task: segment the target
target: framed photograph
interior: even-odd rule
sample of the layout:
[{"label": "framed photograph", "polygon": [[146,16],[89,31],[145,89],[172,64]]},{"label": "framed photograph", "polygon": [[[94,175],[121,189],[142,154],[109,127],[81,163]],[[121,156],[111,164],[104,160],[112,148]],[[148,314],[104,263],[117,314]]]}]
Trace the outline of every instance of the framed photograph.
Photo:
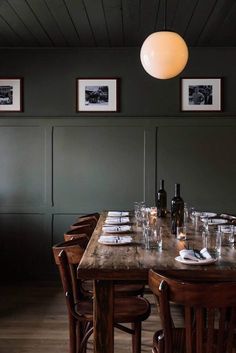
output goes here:
[{"label": "framed photograph", "polygon": [[76,96],[77,100],[76,105],[76,112],[117,112],[118,110],[119,104],[118,100],[119,80],[118,78],[98,78],[94,79],[90,78],[77,78],[76,81]]},{"label": "framed photograph", "polygon": [[222,91],[221,87],[222,83],[222,78],[181,78],[181,111],[222,111]]},{"label": "framed photograph", "polygon": [[23,111],[23,82],[23,78],[0,78],[0,112],[19,112]]}]

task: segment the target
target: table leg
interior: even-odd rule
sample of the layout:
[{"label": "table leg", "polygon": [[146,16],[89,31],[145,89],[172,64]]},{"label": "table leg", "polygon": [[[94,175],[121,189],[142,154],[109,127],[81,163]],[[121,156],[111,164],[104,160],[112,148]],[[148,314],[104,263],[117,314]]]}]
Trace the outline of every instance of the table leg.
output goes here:
[{"label": "table leg", "polygon": [[94,345],[94,353],[114,353],[114,339],[113,316],[113,304],[113,282],[104,280],[95,280],[94,283]]}]

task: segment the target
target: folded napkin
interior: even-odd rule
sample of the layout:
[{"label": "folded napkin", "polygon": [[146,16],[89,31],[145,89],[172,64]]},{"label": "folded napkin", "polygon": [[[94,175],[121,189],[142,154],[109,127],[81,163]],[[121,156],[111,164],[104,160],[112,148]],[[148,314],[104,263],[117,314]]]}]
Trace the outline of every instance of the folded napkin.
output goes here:
[{"label": "folded napkin", "polygon": [[105,221],[105,224],[118,224],[129,223],[130,221],[129,217],[107,217]]},{"label": "folded napkin", "polygon": [[[203,249],[199,251],[193,250],[184,249],[179,252],[180,255],[183,260],[190,260],[198,262],[208,260],[212,258],[210,254],[209,253],[206,248],[203,248]],[[200,258],[201,254],[203,258]]]},{"label": "folded napkin", "polygon": [[116,236],[100,236],[99,241],[101,243],[119,244],[126,243],[130,243],[132,241],[132,237],[130,236],[120,236],[122,237]]},{"label": "folded napkin", "polygon": [[129,212],[127,211],[108,211],[108,217],[121,217],[128,216],[129,214]]},{"label": "folded napkin", "polygon": [[127,225],[113,226],[106,225],[104,226],[103,226],[102,230],[107,233],[122,233],[131,232],[131,226]]}]

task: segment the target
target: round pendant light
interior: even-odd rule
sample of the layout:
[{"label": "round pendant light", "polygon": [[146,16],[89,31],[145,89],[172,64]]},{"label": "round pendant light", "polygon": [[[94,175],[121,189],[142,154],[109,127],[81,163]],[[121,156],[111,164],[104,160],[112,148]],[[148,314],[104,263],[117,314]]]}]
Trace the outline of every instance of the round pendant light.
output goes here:
[{"label": "round pendant light", "polygon": [[178,34],[174,32],[166,31],[161,31],[153,33],[147,37],[142,46],[140,55],[142,64],[147,73],[152,76],[156,78],[163,79],[167,79],[172,78],[178,75],[183,70],[187,63],[188,59],[188,49],[186,44],[182,37]]},{"label": "round pendant light", "polygon": [[147,37],[142,46],[140,54],[141,62],[144,68],[148,74],[156,78],[161,79],[169,79],[174,77],[178,75],[185,67],[187,63],[188,59],[188,48],[184,40],[178,33],[170,31],[165,31],[166,15],[166,0],[163,8],[165,9],[164,16],[164,29],[165,30],[153,33]]}]

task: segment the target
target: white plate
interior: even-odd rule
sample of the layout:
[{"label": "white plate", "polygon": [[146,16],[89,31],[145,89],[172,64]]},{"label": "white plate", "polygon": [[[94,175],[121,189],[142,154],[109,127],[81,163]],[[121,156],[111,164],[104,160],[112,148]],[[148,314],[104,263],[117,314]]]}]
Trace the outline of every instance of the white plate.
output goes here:
[{"label": "white plate", "polygon": [[212,212],[201,212],[200,215],[201,218],[210,217],[208,218],[213,217],[217,216],[217,214]]},{"label": "white plate", "polygon": [[[222,225],[221,227],[221,231],[224,233],[231,233],[231,226],[229,225]],[[236,226],[233,227],[233,231],[235,234],[236,230]]]},{"label": "white plate", "polygon": [[127,211],[108,211],[108,217],[124,217],[129,215],[129,212]]},{"label": "white plate", "polygon": [[104,231],[102,232],[109,233],[126,233],[131,232],[132,229],[131,226],[127,225],[122,225],[120,226],[103,226],[102,230]]},{"label": "white plate", "polygon": [[224,219],[216,218],[212,219],[208,219],[208,224],[209,226],[214,225],[219,225],[228,223],[228,221]]},{"label": "white plate", "polygon": [[130,244],[132,242],[132,238],[131,237],[127,237],[107,236],[102,236],[102,237],[98,239],[98,242],[105,245],[121,245]]},{"label": "white plate", "polygon": [[129,217],[107,217],[105,221],[105,224],[116,225],[125,224],[130,223],[130,221]]},{"label": "white plate", "polygon": [[217,258],[213,258],[197,261],[190,260],[184,259],[181,258],[181,256],[177,256],[175,259],[175,260],[184,264],[195,265],[207,265],[213,263],[217,261]]}]

